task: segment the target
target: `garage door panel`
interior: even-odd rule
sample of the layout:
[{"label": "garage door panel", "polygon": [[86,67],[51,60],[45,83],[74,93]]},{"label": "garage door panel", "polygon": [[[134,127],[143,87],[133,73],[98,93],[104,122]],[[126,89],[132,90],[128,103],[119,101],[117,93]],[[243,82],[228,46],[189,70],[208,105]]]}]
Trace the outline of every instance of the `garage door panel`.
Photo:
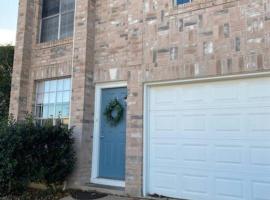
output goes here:
[{"label": "garage door panel", "polygon": [[151,110],[173,110],[177,105],[178,99],[177,101],[178,94],[177,96],[178,90],[177,92],[177,87],[173,88],[172,87],[170,91],[168,91],[166,87],[158,87],[160,88],[155,88],[150,90],[151,102],[151,104],[149,108]]},{"label": "garage door panel", "polygon": [[270,101],[270,79],[265,77],[260,79],[246,79],[234,81],[227,81],[181,85],[156,87],[151,88],[150,92],[149,123],[149,192],[167,196],[197,200],[213,200],[270,200],[270,193]]},{"label": "garage door panel", "polygon": [[269,89],[270,80],[268,79],[261,79],[261,81],[251,80],[249,82],[246,88],[247,93],[246,91],[248,101],[261,102],[269,101],[270,99],[270,87]]},{"label": "garage door panel", "polygon": [[150,181],[151,181],[149,189],[149,193],[152,194],[160,194],[170,196],[174,196],[174,197],[178,196],[178,186],[179,182],[177,174],[177,169],[171,169],[169,173],[166,171],[164,171],[162,167],[156,167],[154,171],[153,169],[150,173],[150,176],[153,177]]},{"label": "garage door panel", "polygon": [[247,127],[249,134],[250,139],[255,139],[270,140],[270,125],[269,121],[270,117],[270,108],[268,107],[264,107],[266,108],[257,109],[257,111],[254,107],[253,110],[248,111],[247,116]]},{"label": "garage door panel", "polygon": [[214,181],[215,193],[215,197],[216,195],[218,199],[227,200],[246,200],[245,193],[246,195],[245,188],[246,181],[240,178],[238,179],[234,177],[222,176],[217,176],[219,177],[215,177]]},{"label": "garage door panel", "polygon": [[[201,104],[206,104],[208,103],[207,92],[207,87],[206,85],[201,87],[202,88],[196,88],[189,85],[184,85],[183,87],[178,90],[180,90],[178,98],[180,101],[181,107],[184,106],[191,106]],[[178,102],[177,107],[179,107],[179,103]]]},{"label": "garage door panel", "polygon": [[151,145],[150,150],[152,155],[151,158],[150,163],[153,165],[166,165],[170,166],[173,165],[177,165],[177,145],[172,143],[159,143]]},{"label": "garage door panel", "polygon": [[251,189],[252,199],[261,200],[268,200],[270,196],[270,179],[266,180],[265,177],[260,178],[262,179],[252,180],[251,187]]},{"label": "garage door panel", "polygon": [[213,131],[214,132],[210,132],[213,138],[228,137],[234,137],[231,139],[240,139],[244,137],[244,134],[242,130],[243,128],[243,122],[242,124],[243,115],[240,111],[236,111],[233,109],[221,109],[214,111],[211,114],[209,127],[210,125]]},{"label": "garage door panel", "polygon": [[236,84],[232,89],[231,84],[217,83],[217,84],[209,86],[209,90],[205,92],[211,95],[209,97],[208,95],[209,101],[209,103],[216,105],[225,104],[238,104],[243,101],[243,96],[241,93],[243,88],[241,84],[241,83]]},{"label": "garage door panel", "polygon": [[209,199],[211,190],[209,190],[210,182],[211,180],[209,176],[207,176],[203,173],[192,171],[194,172],[188,171],[183,171],[179,178],[183,181],[182,182],[181,187],[183,188],[183,192],[182,194],[183,198],[188,198],[192,197],[192,199],[198,199],[200,198],[205,199]]},{"label": "garage door panel", "polygon": [[154,130],[153,135],[160,133],[162,133],[166,132],[166,133],[175,131],[176,129],[177,131],[177,121],[178,121],[177,117],[178,117],[176,112],[170,111],[166,112],[155,112],[151,115],[151,119],[150,123],[153,125],[152,129]]},{"label": "garage door panel", "polygon": [[[179,168],[184,167],[189,168],[219,170],[225,170],[233,172],[236,171],[248,171],[251,173],[259,171],[262,171],[270,174],[270,159],[268,155],[270,155],[270,146],[260,147],[259,148],[257,143],[250,144],[248,143],[244,144],[239,141],[222,141],[224,142],[217,141],[210,145],[208,140],[195,142],[196,141],[186,140],[184,139],[180,141],[168,140],[158,144],[153,143],[150,149],[151,157],[150,163],[154,166],[158,166],[162,165],[165,167],[169,167],[172,165],[179,167]],[[261,142],[259,144],[262,145]]]},{"label": "garage door panel", "polygon": [[213,152],[214,156],[214,163],[213,167],[218,169],[235,170],[243,170],[245,167],[247,161],[247,157],[245,154],[245,149],[246,147],[240,144],[239,144],[223,143],[219,145],[218,144],[214,145]]},{"label": "garage door panel", "polygon": [[264,145],[259,143],[257,143],[250,146],[250,160],[251,170],[254,172],[259,171],[268,172],[270,175],[270,147],[269,143]]}]

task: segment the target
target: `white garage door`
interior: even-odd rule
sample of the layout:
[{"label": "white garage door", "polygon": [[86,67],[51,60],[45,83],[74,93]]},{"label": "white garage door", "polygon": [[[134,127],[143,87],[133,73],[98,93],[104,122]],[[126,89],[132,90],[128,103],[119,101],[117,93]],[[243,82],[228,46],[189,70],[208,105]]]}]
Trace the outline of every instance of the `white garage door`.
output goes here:
[{"label": "white garage door", "polygon": [[148,112],[149,116],[148,123],[148,174],[147,189],[149,194],[157,194],[172,197],[195,200],[270,200],[270,78],[256,78],[239,80],[167,86],[154,86],[150,87]]}]

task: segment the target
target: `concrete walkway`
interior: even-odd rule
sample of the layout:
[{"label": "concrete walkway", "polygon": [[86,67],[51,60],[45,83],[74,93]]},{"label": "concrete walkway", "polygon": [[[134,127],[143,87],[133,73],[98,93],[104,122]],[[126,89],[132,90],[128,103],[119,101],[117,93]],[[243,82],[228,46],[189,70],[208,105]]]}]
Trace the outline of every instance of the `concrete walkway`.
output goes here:
[{"label": "concrete walkway", "polygon": [[[112,195],[108,195],[108,196],[102,198],[96,199],[99,200],[175,200],[177,199],[167,198],[150,198],[152,199],[142,198],[128,197],[124,197]],[[77,200],[71,197],[66,197],[60,200]]]},{"label": "concrete walkway", "polygon": [[[133,198],[123,197],[117,196],[109,195],[103,198],[97,199],[98,200],[141,200],[138,198]],[[62,199],[60,200],[75,200],[74,198],[70,197],[66,197]]]}]

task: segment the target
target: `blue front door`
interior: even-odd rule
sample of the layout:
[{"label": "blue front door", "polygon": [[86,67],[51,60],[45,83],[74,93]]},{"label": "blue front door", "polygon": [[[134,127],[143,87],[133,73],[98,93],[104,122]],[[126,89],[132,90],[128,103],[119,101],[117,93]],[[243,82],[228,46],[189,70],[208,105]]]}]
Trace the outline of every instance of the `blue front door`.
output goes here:
[{"label": "blue front door", "polygon": [[[99,163],[99,177],[104,178],[118,180],[125,180],[125,164],[126,130],[126,106],[127,88],[111,88],[109,89],[103,89],[101,95],[101,113],[100,118],[101,116],[100,131],[100,142]],[[121,120],[115,125],[111,125],[104,114],[106,108],[114,99],[118,100],[124,109],[123,116]]]}]

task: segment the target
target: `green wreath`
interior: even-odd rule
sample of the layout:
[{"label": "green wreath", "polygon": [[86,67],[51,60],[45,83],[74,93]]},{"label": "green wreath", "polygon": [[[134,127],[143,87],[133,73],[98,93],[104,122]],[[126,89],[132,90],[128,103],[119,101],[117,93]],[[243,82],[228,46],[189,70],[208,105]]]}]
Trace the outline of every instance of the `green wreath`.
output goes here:
[{"label": "green wreath", "polygon": [[[117,99],[115,99],[111,101],[105,109],[104,114],[107,120],[110,124],[111,126],[115,126],[121,121],[123,117],[124,109],[123,107]],[[114,116],[113,113],[116,112],[116,113]]]}]

